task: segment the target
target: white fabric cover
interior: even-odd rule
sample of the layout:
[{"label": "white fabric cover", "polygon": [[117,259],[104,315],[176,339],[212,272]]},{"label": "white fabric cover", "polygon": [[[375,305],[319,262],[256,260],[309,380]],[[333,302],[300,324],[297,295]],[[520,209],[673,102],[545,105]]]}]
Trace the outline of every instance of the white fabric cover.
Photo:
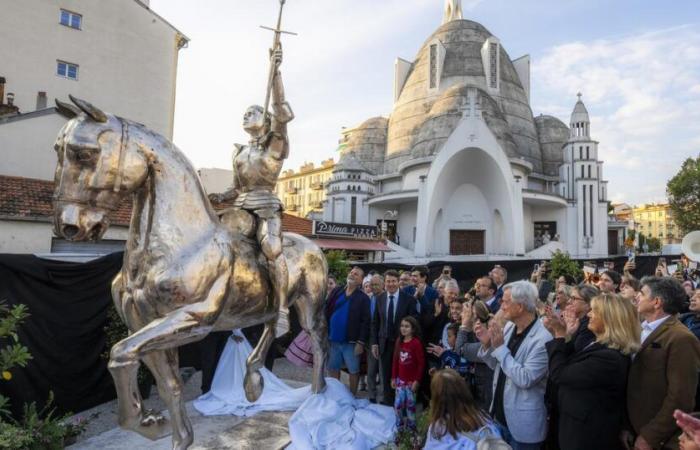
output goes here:
[{"label": "white fabric cover", "polygon": [[322,394],[312,394],[310,385],[294,390],[265,368],[260,369],[264,382],[263,394],[254,404],[247,401],[243,387],[246,359],[253,349],[238,329],[233,334],[244,338],[239,344],[230,338],[221,356],[213,381],[211,391],[194,400],[194,406],[202,415],[225,415],[252,416],[261,411],[296,411],[289,420],[289,430],[292,441],[289,449],[305,450],[309,449],[368,450],[393,440],[396,420],[394,410],[390,407],[372,404],[365,400],[355,399],[344,384],[332,378],[326,378],[327,388]]}]

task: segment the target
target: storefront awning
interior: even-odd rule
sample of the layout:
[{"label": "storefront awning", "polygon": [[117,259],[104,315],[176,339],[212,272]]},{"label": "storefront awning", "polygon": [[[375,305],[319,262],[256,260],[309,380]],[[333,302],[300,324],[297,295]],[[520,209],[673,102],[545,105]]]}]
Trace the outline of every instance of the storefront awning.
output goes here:
[{"label": "storefront awning", "polygon": [[380,241],[370,240],[333,239],[313,239],[313,242],[323,249],[333,249],[359,251],[383,251],[385,252],[392,251],[387,245]]}]

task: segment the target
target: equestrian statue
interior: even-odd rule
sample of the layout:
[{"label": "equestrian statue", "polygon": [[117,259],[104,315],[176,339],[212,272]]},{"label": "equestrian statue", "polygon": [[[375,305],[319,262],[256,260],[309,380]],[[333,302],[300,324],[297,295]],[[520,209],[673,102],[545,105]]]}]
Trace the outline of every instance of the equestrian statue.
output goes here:
[{"label": "equestrian statue", "polygon": [[[131,333],[112,348],[108,367],[114,379],[118,397],[119,425],[155,440],[172,432],[173,449],[186,449],[193,441],[193,431],[185,410],[182,381],[178,369],[178,347],[201,340],[212,331],[232,330],[264,323],[264,334],[246,362],[245,390],[248,401],[255,401],[262,394],[263,380],[259,373],[281,317],[286,320],[287,304],[296,308],[302,328],[311,336],[314,364],[311,390],[315,393],[325,390],[324,369],[327,347],[327,326],[323,311],[328,266],[321,250],[306,237],[281,231],[281,203],[273,194],[274,184],[289,147],[286,124],[294,116],[283,96],[279,66],[282,60],[281,46],[275,45],[271,53],[271,75],[272,117],[268,117],[267,108],[250,107],[244,116],[244,126],[251,136],[250,146],[238,148],[234,158],[235,178],[232,191],[223,196],[234,198],[233,207],[217,216],[190,161],[170,141],[140,124],[105,112],[83,100],[70,96],[73,105],[57,101],[58,110],[71,119],[61,128],[55,144],[58,160],[55,176],[54,211],[54,233],[70,241],[100,239],[109,225],[109,215],[129,196],[133,207],[122,269],[112,282],[112,293],[116,309]],[[158,390],[170,413],[170,419],[144,409],[137,385],[137,370],[142,361],[156,378]]]}]

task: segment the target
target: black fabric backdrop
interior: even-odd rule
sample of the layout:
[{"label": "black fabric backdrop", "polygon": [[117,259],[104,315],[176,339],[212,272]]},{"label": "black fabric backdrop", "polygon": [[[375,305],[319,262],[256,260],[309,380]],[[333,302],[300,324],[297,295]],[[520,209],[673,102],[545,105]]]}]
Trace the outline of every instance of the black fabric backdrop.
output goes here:
[{"label": "black fabric backdrop", "polygon": [[[105,335],[103,331],[112,302],[110,288],[111,281],[122,265],[123,253],[118,252],[87,263],[71,263],[48,260],[29,255],[0,254],[0,299],[9,305],[26,304],[31,315],[19,328],[20,341],[29,349],[33,358],[25,368],[12,368],[12,380],[0,382],[0,393],[10,398],[13,414],[21,413],[22,403],[34,401],[41,405],[48,397],[49,391],[53,391],[58,411],[76,413],[112,399],[115,395],[111,377],[100,354],[105,350]],[[509,281],[529,277],[533,264],[540,261],[519,260],[515,261],[491,261],[449,262],[453,269],[453,275],[464,288],[469,288],[477,277],[486,273],[496,264],[501,264],[509,270]],[[199,344],[191,344],[180,349],[180,366],[200,367],[201,361]],[[658,256],[637,256],[636,277],[653,274]],[[364,264],[365,270],[410,269],[410,265]],[[432,279],[438,276],[445,262],[438,261],[428,264]],[[621,271],[626,258],[614,258],[616,269]],[[597,266],[602,265],[603,259],[595,261]],[[0,349],[6,343],[0,341]],[[675,257],[665,256],[670,261]]]}]

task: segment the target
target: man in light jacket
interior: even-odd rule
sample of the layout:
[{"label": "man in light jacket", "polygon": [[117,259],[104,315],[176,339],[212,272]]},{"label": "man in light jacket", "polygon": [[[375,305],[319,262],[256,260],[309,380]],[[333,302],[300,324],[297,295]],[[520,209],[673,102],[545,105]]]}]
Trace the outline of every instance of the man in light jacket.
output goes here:
[{"label": "man in light jacket", "polygon": [[536,303],[538,292],[535,285],[526,281],[518,281],[505,286],[500,308],[503,319],[510,321],[502,329],[498,320],[491,320],[487,330],[478,324],[475,330],[482,346],[478,353],[479,357],[494,370],[493,387],[493,397],[490,412],[501,432],[503,437],[514,450],[532,450],[539,449],[546,436],[547,428],[547,411],[544,398],[547,382],[548,358],[545,344],[553,338],[537,318]]}]

